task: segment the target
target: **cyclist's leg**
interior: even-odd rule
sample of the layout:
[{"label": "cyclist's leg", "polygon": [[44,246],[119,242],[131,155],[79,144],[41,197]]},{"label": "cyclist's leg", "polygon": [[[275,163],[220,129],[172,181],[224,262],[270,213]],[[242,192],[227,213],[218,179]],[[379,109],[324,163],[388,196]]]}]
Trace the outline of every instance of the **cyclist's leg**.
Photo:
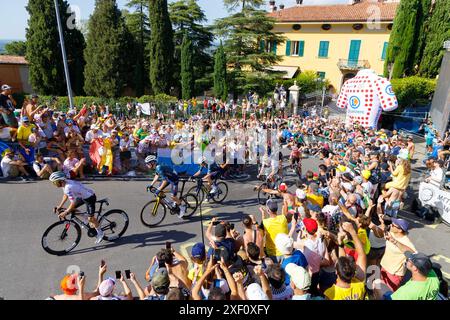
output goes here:
[{"label": "cyclist's leg", "polygon": [[89,222],[91,227],[96,228],[98,228],[99,224],[99,223],[96,217],[95,216],[95,207],[97,199],[95,193],[94,195],[87,199],[84,199],[83,201],[86,205],[87,211],[86,211],[89,217],[88,216],[88,220]]}]

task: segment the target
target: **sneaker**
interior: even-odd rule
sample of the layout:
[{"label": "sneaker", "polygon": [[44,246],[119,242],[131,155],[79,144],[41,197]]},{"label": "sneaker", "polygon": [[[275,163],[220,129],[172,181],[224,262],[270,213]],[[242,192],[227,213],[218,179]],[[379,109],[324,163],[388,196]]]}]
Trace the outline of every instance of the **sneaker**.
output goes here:
[{"label": "sneaker", "polygon": [[95,244],[100,244],[103,240],[104,236],[104,232],[102,231],[100,232],[98,232],[97,235]]},{"label": "sneaker", "polygon": [[179,211],[178,217],[181,219],[185,216],[186,212],[186,207],[187,206],[184,205],[180,206],[180,213]]},{"label": "sneaker", "polygon": [[211,189],[210,194],[216,194],[218,190],[218,187],[217,186],[213,186]]},{"label": "sneaker", "polygon": [[209,203],[209,198],[206,198],[204,201],[204,203]]}]

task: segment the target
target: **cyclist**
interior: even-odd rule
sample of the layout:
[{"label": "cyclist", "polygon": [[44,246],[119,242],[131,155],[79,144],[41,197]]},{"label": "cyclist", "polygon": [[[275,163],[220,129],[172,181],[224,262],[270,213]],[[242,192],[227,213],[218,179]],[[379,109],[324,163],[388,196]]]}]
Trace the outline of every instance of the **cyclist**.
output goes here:
[{"label": "cyclist", "polygon": [[267,189],[263,189],[263,192],[273,195],[277,197],[283,198],[283,214],[288,215],[286,214],[291,213],[295,211],[296,205],[296,195],[289,192],[288,189],[287,185],[285,183],[281,183],[278,188],[278,190]]},{"label": "cyclist", "polygon": [[174,205],[178,206],[180,210],[178,216],[181,220],[186,212],[186,205],[182,204],[182,201],[177,197],[179,177],[177,172],[171,167],[166,165],[158,165],[157,157],[154,155],[149,155],[145,160],[147,167],[152,170],[156,168],[156,174],[150,186],[149,185],[150,189],[161,177],[162,182],[158,189],[156,190],[155,194],[157,195],[161,192],[169,185],[171,185],[172,199],[174,201]]},{"label": "cyclist", "polygon": [[207,168],[207,173],[203,180],[207,182],[208,186],[211,189],[210,194],[215,194],[218,190],[217,184],[216,183],[223,173],[223,166],[218,165],[215,160],[213,163],[209,164],[208,165],[206,157],[202,157],[199,162],[200,162],[200,167],[199,171],[192,176],[194,178],[199,176],[202,174],[202,170],[203,168]]},{"label": "cyclist", "polygon": [[95,216],[95,206],[97,198],[95,192],[77,181],[69,180],[66,177],[65,172],[59,172],[52,173],[49,179],[56,187],[63,188],[63,192],[64,194],[61,202],[55,211],[59,212],[68,199],[70,201],[70,205],[66,210],[59,214],[59,218],[63,219],[68,215],[84,204],[86,204],[87,208],[88,220],[91,227],[97,230],[96,244],[99,244],[103,239],[104,233],[100,227],[98,221]]}]

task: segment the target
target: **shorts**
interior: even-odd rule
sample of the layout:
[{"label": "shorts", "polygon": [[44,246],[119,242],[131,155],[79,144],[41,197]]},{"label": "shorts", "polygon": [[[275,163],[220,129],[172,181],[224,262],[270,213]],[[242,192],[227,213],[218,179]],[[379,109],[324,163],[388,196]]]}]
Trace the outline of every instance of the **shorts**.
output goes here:
[{"label": "shorts", "polygon": [[94,217],[95,213],[95,207],[97,199],[95,194],[90,197],[86,199],[76,199],[75,202],[75,208],[79,208],[80,207],[84,204],[86,204],[87,209],[87,213],[89,216],[90,217]]},{"label": "shorts", "polygon": [[213,171],[209,173],[211,177],[212,180],[216,180],[220,179],[221,175],[222,175],[222,171]]},{"label": "shorts", "polygon": [[391,288],[391,290],[395,292],[400,286],[404,277],[404,276],[393,275],[389,273],[383,268],[381,270],[381,279],[385,284]]},{"label": "shorts", "polygon": [[164,179],[163,181],[167,181],[170,185],[170,189],[173,196],[176,197],[178,192],[178,181],[172,181],[168,179]]}]

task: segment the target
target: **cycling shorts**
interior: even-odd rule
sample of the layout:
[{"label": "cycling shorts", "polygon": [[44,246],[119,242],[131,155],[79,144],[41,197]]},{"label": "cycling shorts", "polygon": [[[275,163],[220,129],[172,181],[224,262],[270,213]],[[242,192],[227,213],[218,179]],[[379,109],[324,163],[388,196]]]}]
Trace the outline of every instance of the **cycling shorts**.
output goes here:
[{"label": "cycling shorts", "polygon": [[75,200],[75,208],[79,208],[80,207],[84,204],[86,204],[87,209],[87,213],[89,216],[90,217],[94,217],[95,213],[95,207],[97,199],[95,194],[90,197],[86,199],[79,199],[79,198]]}]

